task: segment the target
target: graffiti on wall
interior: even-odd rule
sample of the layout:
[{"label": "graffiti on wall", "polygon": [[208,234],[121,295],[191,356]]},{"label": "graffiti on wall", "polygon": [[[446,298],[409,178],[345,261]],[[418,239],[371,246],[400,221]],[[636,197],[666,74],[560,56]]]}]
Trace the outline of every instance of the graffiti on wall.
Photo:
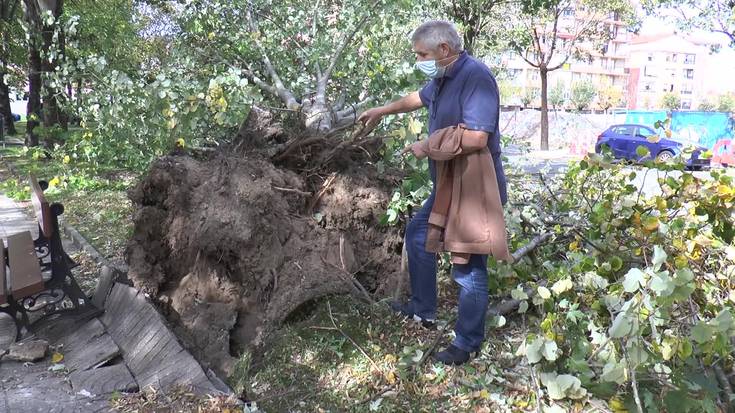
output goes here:
[{"label": "graffiti on wall", "polygon": [[[729,113],[715,112],[675,111],[671,113],[671,130],[675,138],[698,144],[711,149],[720,140],[732,138],[735,133],[735,127],[733,118]],[[656,121],[663,121],[667,119],[667,111],[631,111],[626,114],[625,123],[640,124],[653,127]]]}]

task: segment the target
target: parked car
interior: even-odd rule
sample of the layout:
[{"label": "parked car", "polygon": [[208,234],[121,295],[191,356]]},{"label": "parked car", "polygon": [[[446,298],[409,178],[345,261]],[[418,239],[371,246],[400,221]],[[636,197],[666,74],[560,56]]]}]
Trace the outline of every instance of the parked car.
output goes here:
[{"label": "parked car", "polygon": [[[595,153],[601,153],[606,146],[615,158],[624,160],[637,161],[654,158],[660,161],[665,161],[681,154],[684,148],[693,145],[695,149],[691,156],[685,162],[688,167],[696,169],[710,165],[710,159],[704,159],[699,156],[708,149],[692,142],[688,142],[674,138],[662,137],[652,128],[644,125],[632,124],[619,124],[611,126],[598,136],[595,148]],[[639,146],[645,146],[651,153],[643,159],[636,153]],[[656,139],[649,139],[655,135]]]},{"label": "parked car", "polygon": [[11,113],[11,115],[13,119],[15,122],[19,122],[21,120],[21,116],[20,115],[15,113]]}]

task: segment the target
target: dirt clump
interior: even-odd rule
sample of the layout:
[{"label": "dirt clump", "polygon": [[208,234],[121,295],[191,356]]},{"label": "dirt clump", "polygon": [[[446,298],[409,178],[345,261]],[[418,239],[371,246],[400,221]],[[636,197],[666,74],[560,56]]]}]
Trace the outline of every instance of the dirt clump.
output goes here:
[{"label": "dirt clump", "polygon": [[[247,122],[231,145],[203,154],[173,154],[156,160],[147,175],[129,194],[135,206],[134,233],[127,247],[128,276],[135,286],[149,293],[160,306],[188,348],[202,361],[220,374],[229,375],[241,350],[259,343],[269,329],[277,326],[302,304],[329,294],[357,292],[350,278],[354,276],[370,292],[388,291],[399,278],[402,240],[397,228],[379,225],[397,178],[389,174],[379,174],[369,159],[359,159],[372,152],[363,147],[356,150],[333,151],[338,146],[327,139],[321,144],[293,149],[293,142],[307,138],[284,137],[282,131],[261,118]],[[318,159],[319,165],[310,164],[309,159]],[[288,150],[294,155],[278,157]],[[373,144],[367,141],[354,144]]]}]

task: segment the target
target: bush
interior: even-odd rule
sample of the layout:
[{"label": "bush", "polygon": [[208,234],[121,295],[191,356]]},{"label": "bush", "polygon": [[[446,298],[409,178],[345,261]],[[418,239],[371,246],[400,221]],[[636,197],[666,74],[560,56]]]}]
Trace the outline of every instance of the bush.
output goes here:
[{"label": "bush", "polygon": [[681,107],[681,98],[678,93],[668,92],[662,96],[660,104],[661,107],[670,111],[677,110]]},{"label": "bush", "polygon": [[588,80],[580,81],[573,84],[570,102],[574,108],[579,111],[583,111],[589,107],[596,95],[596,91],[593,83]]}]

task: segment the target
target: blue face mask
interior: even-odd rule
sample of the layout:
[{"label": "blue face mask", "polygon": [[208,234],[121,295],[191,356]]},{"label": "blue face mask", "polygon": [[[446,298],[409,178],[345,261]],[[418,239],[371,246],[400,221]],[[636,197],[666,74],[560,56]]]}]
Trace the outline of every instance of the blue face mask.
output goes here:
[{"label": "blue face mask", "polygon": [[417,62],[414,67],[424,73],[427,76],[431,78],[440,78],[444,76],[446,68],[438,65],[436,60],[430,60]]},{"label": "blue face mask", "polygon": [[[432,60],[422,61],[416,62],[415,67],[417,69],[424,73],[427,76],[434,79],[443,77],[445,75],[447,66],[440,66],[437,62],[446,60],[451,59],[458,55],[453,55],[442,59],[436,60]],[[449,63],[450,65],[453,61]]]}]

